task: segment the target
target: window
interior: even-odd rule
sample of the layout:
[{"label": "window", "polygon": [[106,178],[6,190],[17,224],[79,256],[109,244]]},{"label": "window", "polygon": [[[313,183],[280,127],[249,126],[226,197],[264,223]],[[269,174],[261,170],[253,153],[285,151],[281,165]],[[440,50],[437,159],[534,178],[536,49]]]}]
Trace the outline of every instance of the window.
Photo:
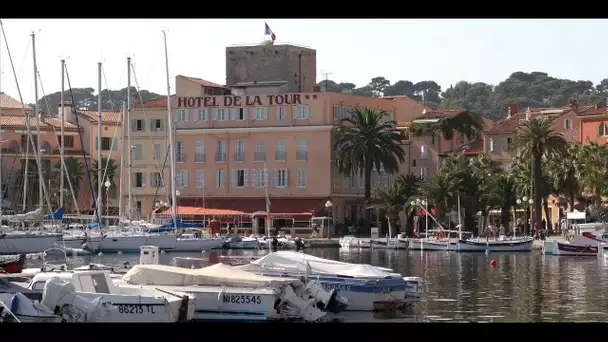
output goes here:
[{"label": "window", "polygon": [[163,119],[151,119],[150,122],[150,127],[151,131],[157,131],[155,132],[164,131],[164,124]]},{"label": "window", "polygon": [[132,129],[131,127],[132,132],[144,132],[145,130],[145,124],[144,120],[138,119],[134,119],[131,121]]},{"label": "window", "polygon": [[603,122],[599,124],[598,129],[598,136],[608,136],[608,126],[606,125],[607,124]]},{"label": "window", "polygon": [[256,120],[267,120],[268,118],[268,107],[256,107],[254,108],[254,112],[253,119]]},{"label": "window", "polygon": [[202,109],[198,109],[196,113],[196,121],[207,121],[208,113],[208,109],[204,108],[200,108]]},{"label": "window", "polygon": [[175,121],[178,122],[185,122],[189,120],[188,115],[189,113],[187,109],[178,109],[175,116]]},{"label": "window", "polygon": [[416,163],[417,164],[415,159],[413,159],[412,162],[412,167],[416,167]]},{"label": "window", "polygon": [[204,188],[205,184],[204,179],[204,169],[197,169],[196,172],[196,188],[200,189],[203,188]]},{"label": "window", "polygon": [[188,170],[176,170],[175,177],[175,187],[180,189],[187,188],[188,186]]},{"label": "window", "polygon": [[215,108],[214,111],[214,118],[212,118],[216,121],[224,121],[228,120],[228,114],[229,116],[228,109],[228,108]]},{"label": "window", "polygon": [[150,187],[151,187],[155,188],[163,186],[163,180],[160,172],[151,172],[150,175]]},{"label": "window", "polygon": [[307,172],[306,168],[298,168],[297,171],[297,184],[296,186],[301,188],[307,186]]},{"label": "window", "polygon": [[428,174],[428,167],[421,167],[420,170],[420,175],[422,179],[426,179],[425,178]]},{"label": "window", "polygon": [[[64,148],[74,148],[74,136],[63,136],[64,141],[65,143]],[[60,143],[62,138],[60,135],[59,138]]]},{"label": "window", "polygon": [[159,144],[154,144],[154,156],[155,160],[160,160],[162,159],[161,154],[161,145]]},{"label": "window", "polygon": [[281,138],[276,140],[276,145],[275,160],[282,161],[283,161],[286,159],[285,152],[285,146],[284,139]]},{"label": "window", "polygon": [[566,130],[570,130],[571,128],[571,120],[569,119],[565,119],[564,122],[564,129]]},{"label": "window", "polygon": [[509,146],[511,144],[512,140],[512,138],[507,138],[507,146]]},{"label": "window", "polygon": [[278,188],[284,188],[288,186],[288,169],[273,169],[273,187]]},{"label": "window", "polygon": [[334,105],[333,108],[333,118],[336,120],[341,120],[345,118],[351,117],[351,113],[352,107],[343,106],[339,105]]},{"label": "window", "polygon": [[198,140],[196,141],[195,150],[195,162],[205,162],[206,157],[205,159],[204,145],[204,141],[202,140]]},{"label": "window", "polygon": [[266,169],[252,169],[251,171],[252,183],[252,187],[257,188],[263,188],[268,186],[268,170]]},{"label": "window", "polygon": [[305,105],[299,106],[295,106],[294,104],[293,109],[293,111],[295,119],[308,119],[310,116],[309,110],[309,106]]},{"label": "window", "polygon": [[297,142],[296,160],[301,161],[306,161],[307,159],[307,142],[306,138],[299,138],[298,137]]},{"label": "window", "polygon": [[213,95],[213,88],[211,88],[205,87],[204,90],[204,94],[207,95],[211,95],[209,96]]},{"label": "window", "polygon": [[216,172],[216,187],[219,188],[224,188],[225,186],[225,170],[223,169],[217,169]]},{"label": "window", "polygon": [[254,161],[259,162],[263,161],[265,160],[264,141],[265,140],[257,140],[256,143],[256,147],[254,155]]},{"label": "window", "polygon": [[140,188],[145,187],[145,174],[141,172],[135,172],[133,182],[134,182],[133,186],[137,188]]},{"label": "window", "polygon": [[[101,150],[107,151],[112,150],[116,150],[117,142],[117,138],[103,137],[101,139]],[[98,143],[98,140],[96,140],[96,143]],[[36,143],[35,140],[34,143]]]},{"label": "window", "polygon": [[184,142],[182,141],[176,141],[175,146],[175,156],[176,162],[184,162],[185,160]]},{"label": "window", "polygon": [[132,151],[132,158],[135,160],[141,160],[142,158],[142,145],[140,144],[137,144],[133,145],[134,149]]},{"label": "window", "polygon": [[247,187],[247,178],[248,174],[246,169],[232,169],[231,172],[231,183],[233,188],[240,188]]},{"label": "window", "polygon": [[420,147],[420,158],[423,159],[427,159],[428,157],[428,147],[424,145]]},{"label": "window", "polygon": [[216,144],[216,150],[215,161],[218,162],[225,162],[226,160],[226,146],[224,141],[218,140]]},{"label": "window", "polygon": [[492,152],[494,151],[494,141],[493,139],[489,139],[489,151]]},{"label": "window", "polygon": [[235,147],[233,159],[238,162],[243,162],[245,158],[245,144],[243,139],[238,139],[236,140],[235,141]]},{"label": "window", "polygon": [[286,116],[286,107],[284,106],[278,106],[276,107],[277,113],[277,120],[284,120]]},{"label": "window", "polygon": [[231,108],[232,118],[233,119],[231,120],[240,121],[246,120],[246,116],[247,108],[239,107],[237,108]]}]

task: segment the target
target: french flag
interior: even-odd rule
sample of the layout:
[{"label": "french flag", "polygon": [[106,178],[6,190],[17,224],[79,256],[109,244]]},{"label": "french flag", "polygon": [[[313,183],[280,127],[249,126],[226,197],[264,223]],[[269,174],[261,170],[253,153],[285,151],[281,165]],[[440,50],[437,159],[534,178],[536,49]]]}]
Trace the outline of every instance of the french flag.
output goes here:
[{"label": "french flag", "polygon": [[265,35],[270,35],[273,42],[276,40],[276,36],[272,31],[268,25],[269,24],[265,23]]}]

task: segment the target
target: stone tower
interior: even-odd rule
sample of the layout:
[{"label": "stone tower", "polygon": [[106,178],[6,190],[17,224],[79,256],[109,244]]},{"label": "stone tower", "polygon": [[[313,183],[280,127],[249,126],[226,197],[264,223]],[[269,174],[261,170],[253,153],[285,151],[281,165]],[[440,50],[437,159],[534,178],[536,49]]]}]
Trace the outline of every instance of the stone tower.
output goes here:
[{"label": "stone tower", "polygon": [[287,81],[287,92],[312,92],[316,81],[316,51],[310,48],[293,45],[274,45],[270,41],[260,45],[226,47],[226,86],[247,82],[262,81]]}]

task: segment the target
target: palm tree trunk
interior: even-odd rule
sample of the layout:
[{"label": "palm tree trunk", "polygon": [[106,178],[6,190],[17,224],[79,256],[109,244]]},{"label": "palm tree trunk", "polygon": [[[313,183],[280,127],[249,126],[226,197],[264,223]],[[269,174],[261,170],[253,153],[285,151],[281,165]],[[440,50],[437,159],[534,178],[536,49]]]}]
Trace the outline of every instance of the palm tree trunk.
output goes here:
[{"label": "palm tree trunk", "polygon": [[370,220],[371,213],[368,207],[371,200],[371,179],[373,164],[373,160],[370,158],[368,158],[365,163],[364,176],[364,197],[365,201],[364,214],[365,218],[364,223],[365,231],[367,232],[371,224],[371,218]]},{"label": "palm tree trunk", "polygon": [[541,190],[542,180],[542,169],[541,171],[542,163],[542,154],[538,153],[535,153],[534,156],[533,173],[534,183],[534,215],[531,224],[530,228],[532,228],[536,222],[540,223],[542,216],[542,195]]},{"label": "palm tree trunk", "polygon": [[388,218],[388,235],[390,239],[393,235],[391,234],[393,233],[392,230],[392,223],[393,219],[392,216]]},{"label": "palm tree trunk", "polygon": [[548,202],[547,198],[544,198],[543,201],[543,209],[545,214],[547,226],[546,227],[547,229],[551,229],[552,225],[551,216],[549,210]]},{"label": "palm tree trunk", "polygon": [[569,212],[573,212],[574,210],[574,206],[575,196],[574,192],[571,192],[569,198]]}]

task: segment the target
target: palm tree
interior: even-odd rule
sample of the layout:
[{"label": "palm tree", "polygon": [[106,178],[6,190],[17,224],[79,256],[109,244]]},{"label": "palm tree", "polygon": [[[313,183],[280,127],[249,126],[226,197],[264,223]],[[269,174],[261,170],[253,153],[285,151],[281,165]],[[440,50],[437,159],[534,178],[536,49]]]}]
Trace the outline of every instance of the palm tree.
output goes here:
[{"label": "palm tree", "polygon": [[405,227],[408,234],[413,233],[413,225],[414,217],[416,214],[417,210],[408,207],[408,203],[410,202],[409,199],[414,197],[420,195],[421,189],[421,185],[423,182],[423,178],[419,176],[414,175],[413,172],[405,175],[399,175],[396,181],[404,185],[404,197],[406,201],[405,209],[406,217]]},{"label": "palm tree", "polygon": [[539,116],[525,121],[519,126],[518,134],[509,147],[520,151],[522,156],[531,157],[533,164],[534,210],[534,222],[540,223],[542,216],[542,179],[543,175],[542,168],[542,164],[543,156],[549,153],[559,156],[566,154],[566,147],[567,143],[563,137],[551,128],[551,120],[543,116]]},{"label": "palm tree", "polygon": [[[82,180],[85,174],[83,165],[77,158],[71,157],[64,160],[65,168],[64,174],[60,175],[60,177],[63,177],[65,184],[69,184],[68,181],[72,184],[72,188],[76,197],[79,192]],[[60,170],[61,168],[61,161],[60,161],[54,165],[54,168]],[[70,209],[73,204],[68,201]],[[71,195],[66,198],[71,199]],[[69,191],[69,188],[66,189]]]},{"label": "palm tree", "polygon": [[[102,169],[101,167],[101,172],[104,177],[101,183],[105,183],[106,180],[109,180],[111,185],[108,190],[110,196],[116,196],[116,186],[115,179],[117,174],[118,166],[116,162],[112,159],[102,158],[101,161]],[[97,159],[93,163],[93,173],[92,178],[94,183],[97,184],[98,182],[98,172],[99,168]],[[102,203],[106,203],[107,200],[105,191],[102,191]],[[102,185],[104,188],[105,189],[105,185]]]},{"label": "palm tree", "polygon": [[606,145],[600,145],[594,142],[589,142],[588,144],[584,145],[580,151],[579,158],[579,178],[583,190],[588,194],[587,197],[592,198],[594,202],[594,207],[599,211],[601,204],[601,197],[606,195],[608,192],[608,173],[606,169],[608,165],[608,149]]},{"label": "palm tree", "polygon": [[574,202],[576,197],[580,195],[582,187],[581,181],[579,178],[579,170],[582,163],[579,162],[582,145],[577,142],[573,142],[567,144],[567,153],[559,158],[551,158],[548,162],[549,173],[550,173],[554,188],[567,199],[570,213],[574,210]]},{"label": "palm tree", "polygon": [[500,216],[501,223],[506,227],[508,227],[511,220],[511,215],[510,211],[512,207],[515,212],[516,199],[517,201],[515,178],[512,173],[504,172],[495,173],[491,180],[491,193],[493,197],[492,202],[497,204],[501,211]]},{"label": "palm tree", "polygon": [[395,182],[390,186],[376,189],[374,198],[379,202],[373,206],[376,208],[383,210],[388,220],[389,237],[393,236],[392,228],[398,217],[399,213],[403,210],[406,197],[404,196],[405,192],[405,188],[403,184],[399,182]]},{"label": "palm tree", "polygon": [[369,204],[371,197],[371,176],[373,169],[379,170],[384,169],[388,174],[395,173],[399,170],[399,165],[405,161],[405,153],[401,145],[403,133],[395,128],[397,122],[388,120],[389,116],[386,112],[368,108],[357,108],[351,111],[351,116],[341,120],[341,125],[335,128],[334,141],[334,151],[336,151],[336,164],[339,172],[344,175],[360,174],[364,176],[364,192],[365,202]]},{"label": "palm tree", "polygon": [[[413,136],[420,136],[428,134],[433,134],[437,133],[442,135],[447,140],[452,140],[454,137],[456,131],[469,140],[473,140],[481,136],[481,134],[484,130],[484,123],[481,117],[468,111],[463,111],[453,116],[446,116],[439,119],[438,124],[430,126],[426,128],[414,120],[408,129]],[[426,118],[423,115],[420,119]]]}]

